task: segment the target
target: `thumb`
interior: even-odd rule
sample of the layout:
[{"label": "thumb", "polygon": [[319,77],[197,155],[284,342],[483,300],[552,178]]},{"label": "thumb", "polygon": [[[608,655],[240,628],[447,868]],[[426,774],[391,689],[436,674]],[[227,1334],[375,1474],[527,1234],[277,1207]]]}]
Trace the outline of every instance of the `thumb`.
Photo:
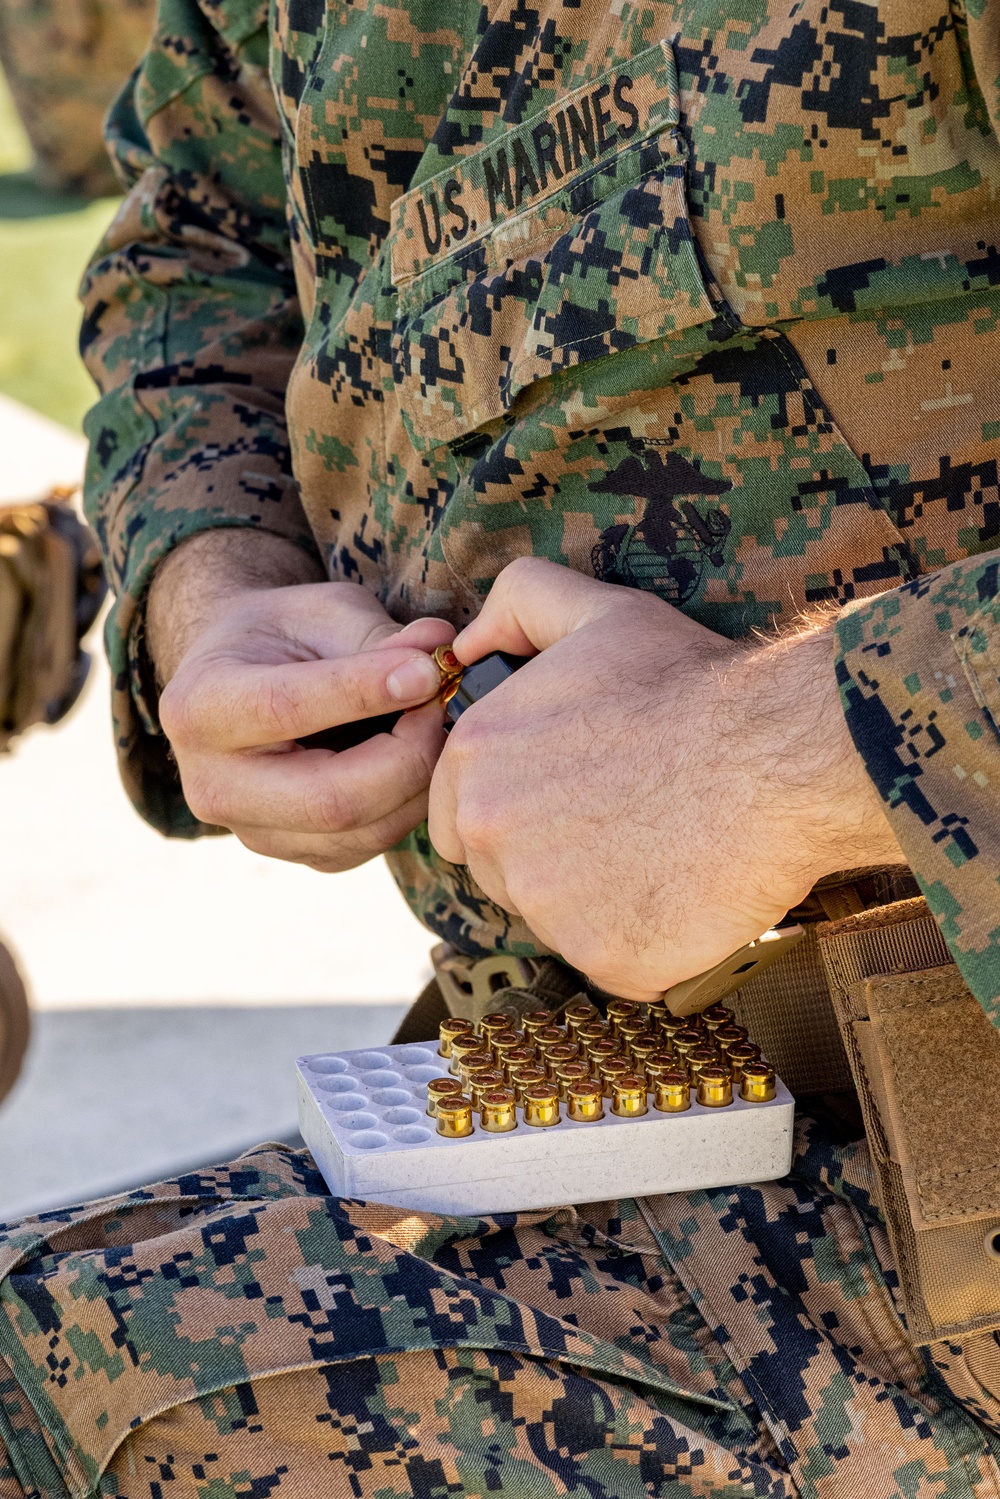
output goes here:
[{"label": "thumb", "polygon": [[507,565],[496,579],[479,616],[458,635],[452,645],[460,660],[467,664],[497,650],[523,656],[540,652],[599,616],[609,604],[610,587],[573,570],[539,558],[524,558]]}]

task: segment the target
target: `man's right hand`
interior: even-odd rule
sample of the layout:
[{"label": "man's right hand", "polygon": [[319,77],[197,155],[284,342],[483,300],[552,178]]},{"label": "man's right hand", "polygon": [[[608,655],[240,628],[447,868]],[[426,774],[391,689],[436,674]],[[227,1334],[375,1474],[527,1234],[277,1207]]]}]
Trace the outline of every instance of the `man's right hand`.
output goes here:
[{"label": "man's right hand", "polygon": [[[171,553],[156,574],[146,608],[146,643],[162,687],[159,719],[175,755],[187,804],[200,821],[229,828],[251,851],[332,872],[349,869],[392,847],[425,818],[430,774],[444,743],[441,709],[434,699],[441,679],[428,653],[455,633],[445,620],[421,619],[402,629],[365,588],[324,581],[317,563],[294,545],[263,532],[222,530],[198,535]],[[325,728],[409,708],[390,734],[382,733],[340,754],[295,743]]]}]

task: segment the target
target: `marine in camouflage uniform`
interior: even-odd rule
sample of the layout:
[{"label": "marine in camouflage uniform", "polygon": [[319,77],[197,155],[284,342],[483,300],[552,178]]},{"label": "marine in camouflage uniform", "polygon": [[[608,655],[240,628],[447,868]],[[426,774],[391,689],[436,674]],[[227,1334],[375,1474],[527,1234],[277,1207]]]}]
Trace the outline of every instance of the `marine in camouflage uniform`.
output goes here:
[{"label": "marine in camouflage uniform", "polygon": [[[142,643],[142,606],[154,569],[183,538],[215,526],[259,526],[320,555],[330,576],[374,589],[394,617],[472,618],[500,568],[526,552],[656,594],[734,639],[826,600],[840,605],[836,675],[856,744],[969,987],[998,1020],[996,736],[1000,398],[997,223],[1000,38],[995,0],[775,5],[768,0],[460,5],[279,2],[272,18],[246,0],[163,0],[153,50],[110,122],[116,154],[135,185],[87,276],[84,348],[105,394],[91,416],[88,491],[119,599],[109,630],[123,771],[136,804],[165,832],[197,835],[157,720]],[[486,1220],[452,1220],[330,1199],[304,1154],[265,1152],[122,1199],[13,1226],[0,1253],[0,1494],[231,1495],[641,1495],[977,1496],[1000,1494],[997,1343],[991,1334],[919,1349],[907,1336],[866,1146],[804,1116],[792,1176],[780,1183]],[[421,829],[391,859],[398,879],[425,922],[467,954],[532,949],[532,936],[435,855]]]}]

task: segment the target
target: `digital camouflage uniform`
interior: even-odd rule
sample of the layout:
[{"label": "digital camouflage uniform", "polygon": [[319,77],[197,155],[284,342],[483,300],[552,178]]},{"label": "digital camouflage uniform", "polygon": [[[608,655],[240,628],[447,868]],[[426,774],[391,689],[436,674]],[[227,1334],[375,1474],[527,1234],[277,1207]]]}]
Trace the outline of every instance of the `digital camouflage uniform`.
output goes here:
[{"label": "digital camouflage uniform", "polygon": [[[167,833],[197,835],[159,729],[142,638],[142,601],[155,565],[184,537],[216,525],[261,526],[321,555],[330,576],[372,587],[395,617],[471,617],[503,564],[528,552],[657,594],[724,635],[785,623],[814,601],[841,603],[835,675],[856,743],[964,976],[990,1017],[1000,1021],[997,609],[1000,596],[1000,260],[997,230],[1000,27],[996,1],[548,0],[497,4],[291,0],[162,0],[153,50],[110,121],[117,159],[135,185],[88,272],[83,347],[105,393],[90,417],[89,499],[119,601],[109,627],[123,774],[139,809]],[[792,1175],[780,1183],[486,1220],[449,1220],[329,1199],[305,1155],[264,1153],[106,1204],[12,1227],[0,1265],[0,1494],[126,1496],[420,1496],[834,1495],[860,1499],[1000,1496],[1000,1348],[991,1333],[917,1349],[907,1336],[866,1148],[804,1115]],[[421,829],[391,859],[417,913],[463,952],[532,951],[531,936],[434,855]]]}]

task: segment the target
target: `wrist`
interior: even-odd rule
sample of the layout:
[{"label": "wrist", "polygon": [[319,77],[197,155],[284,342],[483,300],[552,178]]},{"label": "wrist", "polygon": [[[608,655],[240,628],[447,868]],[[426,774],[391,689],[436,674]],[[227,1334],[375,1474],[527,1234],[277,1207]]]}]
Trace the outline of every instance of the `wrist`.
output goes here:
[{"label": "wrist", "polygon": [[806,890],[828,874],[868,865],[906,863],[883,809],[881,800],[854,745],[840,703],[833,670],[833,628],[831,620],[749,651],[746,658],[747,690],[760,738],[761,763],[768,765],[768,819],[772,835],[780,841],[780,856],[794,869]]},{"label": "wrist", "polygon": [[286,538],[248,527],[216,529],[196,534],[171,551],[157,569],[145,603],[145,646],[160,689],[171,679],[191,645],[237,594],[325,580],[319,560]]}]

